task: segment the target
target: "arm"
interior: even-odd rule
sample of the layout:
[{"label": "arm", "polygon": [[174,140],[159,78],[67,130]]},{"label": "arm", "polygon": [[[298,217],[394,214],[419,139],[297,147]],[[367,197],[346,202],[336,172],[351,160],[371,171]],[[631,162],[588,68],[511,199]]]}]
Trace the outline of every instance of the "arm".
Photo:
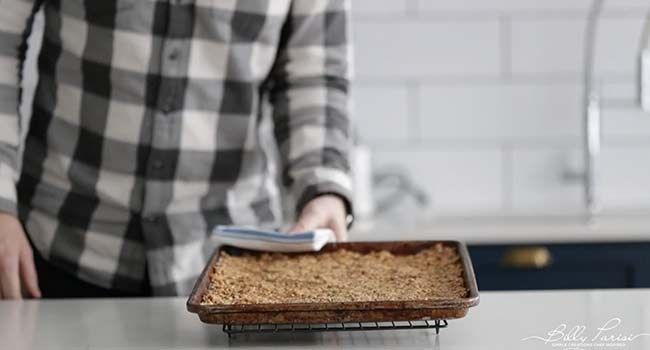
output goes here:
[{"label": "arm", "polygon": [[333,228],[339,239],[345,239],[345,212],[351,212],[350,196],[351,184],[349,173],[350,125],[348,112],[349,66],[350,60],[348,42],[348,2],[344,0],[294,0],[282,34],[282,41],[271,77],[272,85],[270,99],[273,106],[274,129],[275,137],[279,145],[283,166],[283,182],[290,190],[297,203],[298,222],[293,232],[321,227]]},{"label": "arm", "polygon": [[18,151],[20,139],[19,124],[20,74],[27,47],[26,41],[31,29],[35,12],[41,1],[27,0],[0,0],[0,298],[20,298],[21,278],[30,294],[35,297],[40,295],[37,284],[32,252],[21,224],[16,217],[17,211],[16,181],[18,176]]}]

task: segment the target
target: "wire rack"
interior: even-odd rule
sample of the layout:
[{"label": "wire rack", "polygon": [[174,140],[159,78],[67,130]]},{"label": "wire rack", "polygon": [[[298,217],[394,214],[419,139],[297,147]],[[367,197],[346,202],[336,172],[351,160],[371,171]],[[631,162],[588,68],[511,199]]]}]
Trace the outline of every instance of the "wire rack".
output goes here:
[{"label": "wire rack", "polygon": [[307,324],[267,324],[245,325],[235,325],[233,324],[223,325],[223,330],[229,337],[236,334],[241,334],[282,333],[298,333],[321,332],[344,331],[362,331],[385,330],[398,330],[435,329],[437,335],[441,329],[448,326],[447,320],[423,320],[421,321],[406,321],[384,322],[365,322],[343,323]]}]

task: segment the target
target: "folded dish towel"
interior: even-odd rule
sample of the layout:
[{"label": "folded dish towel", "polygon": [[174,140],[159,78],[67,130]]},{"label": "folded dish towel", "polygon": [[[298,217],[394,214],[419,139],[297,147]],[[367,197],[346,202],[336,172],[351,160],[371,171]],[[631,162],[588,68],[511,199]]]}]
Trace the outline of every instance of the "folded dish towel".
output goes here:
[{"label": "folded dish towel", "polygon": [[215,239],[222,245],[228,245],[240,248],[253,250],[277,252],[300,252],[319,251],[326,243],[336,241],[335,236],[332,230],[328,229],[320,229],[294,234],[290,234],[273,231],[255,229],[253,228],[229,226],[217,226],[213,231]]}]

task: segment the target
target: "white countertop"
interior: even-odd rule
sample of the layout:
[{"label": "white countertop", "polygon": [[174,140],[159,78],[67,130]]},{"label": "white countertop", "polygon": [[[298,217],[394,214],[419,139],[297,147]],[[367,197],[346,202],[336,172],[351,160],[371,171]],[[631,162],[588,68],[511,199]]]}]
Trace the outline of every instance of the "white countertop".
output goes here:
[{"label": "white countertop", "polygon": [[[315,334],[254,335],[236,336],[229,340],[219,326],[201,324],[197,316],[186,311],[184,298],[23,301],[0,301],[0,349],[14,350],[25,349],[63,349],[67,350],[86,349],[168,349],[262,348],[274,346],[282,348],[317,349],[347,348],[351,349],[406,348],[453,350],[492,349],[504,350],[509,349],[597,349],[594,344],[615,344],[607,348],[631,350],[650,349],[650,336],[640,336],[629,342],[592,340],[598,329],[616,317],[621,321],[617,328],[604,332],[605,337],[650,333],[650,290],[633,290],[530,292],[482,292],[480,305],[472,309],[464,319],[449,321],[449,327],[441,330],[438,336],[431,330],[373,331],[363,332],[335,332]],[[557,343],[521,339],[531,336],[547,337],[547,333],[561,325],[586,327],[583,335],[590,346],[561,346]]]},{"label": "white countertop", "polygon": [[499,216],[450,217],[430,219],[358,221],[350,234],[352,240],[362,241],[375,240],[438,240],[445,239],[463,241],[474,245],[489,244],[561,243],[627,242],[650,242],[650,213],[629,215],[602,215],[590,219],[577,215],[561,215]]}]

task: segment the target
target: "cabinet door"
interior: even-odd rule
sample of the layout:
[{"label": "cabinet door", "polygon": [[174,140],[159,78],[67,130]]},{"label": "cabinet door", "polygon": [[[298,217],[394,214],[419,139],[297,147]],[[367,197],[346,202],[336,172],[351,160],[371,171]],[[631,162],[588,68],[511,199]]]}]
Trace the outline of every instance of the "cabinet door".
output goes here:
[{"label": "cabinet door", "polygon": [[650,252],[650,243],[634,243],[588,244],[552,244],[543,246],[550,254],[552,261],[548,266],[537,268],[516,268],[509,264],[504,264],[504,259],[516,246],[511,245],[487,246],[470,246],[470,252],[476,273],[479,289],[484,290],[566,289],[650,287],[650,259],[644,259]]},{"label": "cabinet door", "polygon": [[632,284],[627,272],[628,268],[624,265],[569,265],[560,267],[552,267],[544,269],[518,269],[487,266],[477,267],[476,271],[479,290],[518,290],[541,289],[567,289],[622,288],[628,287]]}]

